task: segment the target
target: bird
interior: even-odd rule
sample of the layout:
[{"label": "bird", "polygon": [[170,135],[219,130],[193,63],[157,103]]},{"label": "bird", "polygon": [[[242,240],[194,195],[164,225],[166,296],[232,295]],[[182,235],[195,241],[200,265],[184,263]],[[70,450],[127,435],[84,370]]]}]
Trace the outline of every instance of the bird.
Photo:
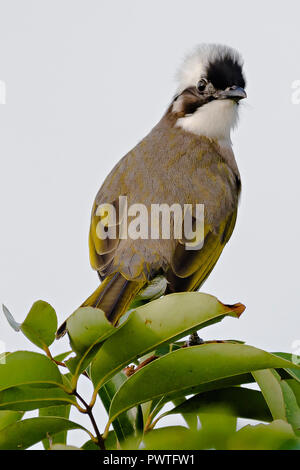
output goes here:
[{"label": "bird", "polygon": [[[82,305],[101,309],[112,326],[117,326],[121,317],[127,312],[136,299],[147,301],[169,293],[196,291],[201,287],[215,266],[235,227],[241,190],[241,178],[232,148],[231,133],[237,125],[241,100],[247,98],[243,58],[237,50],[221,44],[201,44],[185,57],[176,75],[177,89],[161,119],[148,135],[143,139],[117,163],[105,180],[96,196],[92,209],[89,236],[90,265],[98,274],[101,283]],[[185,235],[176,239],[174,227],[170,232],[170,237],[136,237],[124,237],[122,233],[124,211],[119,202],[124,197],[129,208],[140,203],[150,211],[151,207],[165,205],[170,208],[175,204],[181,208],[198,206],[203,207],[203,223],[194,236],[195,246],[191,249],[192,241]],[[103,209],[107,205],[114,208],[117,215],[111,220]],[[66,321],[57,331],[58,338],[66,333]],[[192,209],[192,223],[194,228],[197,218]],[[106,236],[99,236],[101,227]],[[175,220],[172,212],[171,221]]]}]

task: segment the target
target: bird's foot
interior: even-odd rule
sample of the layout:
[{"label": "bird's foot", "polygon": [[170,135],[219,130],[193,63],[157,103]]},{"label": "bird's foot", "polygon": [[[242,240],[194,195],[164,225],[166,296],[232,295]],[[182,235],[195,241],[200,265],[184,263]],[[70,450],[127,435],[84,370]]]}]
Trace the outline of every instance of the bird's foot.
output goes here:
[{"label": "bird's foot", "polygon": [[201,338],[199,336],[197,332],[195,332],[191,334],[186,344],[187,347],[200,345],[203,344],[204,344],[204,340]]},{"label": "bird's foot", "polygon": [[207,344],[211,344],[226,343],[229,341],[219,340],[213,340],[205,341],[201,338],[199,337],[197,332],[196,332],[192,334],[186,342],[183,347],[188,347],[202,345]]}]

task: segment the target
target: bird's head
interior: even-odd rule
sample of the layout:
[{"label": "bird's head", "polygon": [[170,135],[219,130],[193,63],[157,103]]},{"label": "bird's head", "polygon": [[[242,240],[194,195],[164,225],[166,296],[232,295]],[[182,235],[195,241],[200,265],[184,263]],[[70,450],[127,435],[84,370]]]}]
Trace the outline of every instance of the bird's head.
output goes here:
[{"label": "bird's head", "polygon": [[230,132],[237,122],[239,101],[247,97],[245,90],[246,83],[243,71],[243,60],[236,50],[222,45],[214,44],[202,44],[195,51],[186,58],[178,73],[179,86],[170,108],[176,127],[180,127],[189,132],[215,139],[221,144],[230,146]]}]

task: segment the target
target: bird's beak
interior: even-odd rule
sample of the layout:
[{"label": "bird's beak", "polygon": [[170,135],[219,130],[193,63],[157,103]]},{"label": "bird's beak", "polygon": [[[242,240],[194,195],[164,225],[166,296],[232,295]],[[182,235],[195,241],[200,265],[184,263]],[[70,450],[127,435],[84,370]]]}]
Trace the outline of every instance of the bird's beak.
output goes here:
[{"label": "bird's beak", "polygon": [[215,97],[217,99],[230,99],[236,102],[238,102],[243,99],[247,98],[247,94],[243,87],[233,86],[227,89],[228,90],[218,92]]}]

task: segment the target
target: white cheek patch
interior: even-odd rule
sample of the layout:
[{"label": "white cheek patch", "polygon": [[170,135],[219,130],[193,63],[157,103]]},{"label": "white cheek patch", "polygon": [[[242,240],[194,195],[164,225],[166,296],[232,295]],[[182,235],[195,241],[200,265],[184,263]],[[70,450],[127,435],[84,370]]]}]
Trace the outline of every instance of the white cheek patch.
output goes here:
[{"label": "white cheek patch", "polygon": [[192,114],[178,119],[176,123],[176,127],[179,127],[187,131],[200,136],[204,136],[218,140],[219,144],[227,145],[231,145],[230,134],[231,130],[236,126],[238,119],[238,106],[233,100],[216,100],[197,108],[199,109]]}]

